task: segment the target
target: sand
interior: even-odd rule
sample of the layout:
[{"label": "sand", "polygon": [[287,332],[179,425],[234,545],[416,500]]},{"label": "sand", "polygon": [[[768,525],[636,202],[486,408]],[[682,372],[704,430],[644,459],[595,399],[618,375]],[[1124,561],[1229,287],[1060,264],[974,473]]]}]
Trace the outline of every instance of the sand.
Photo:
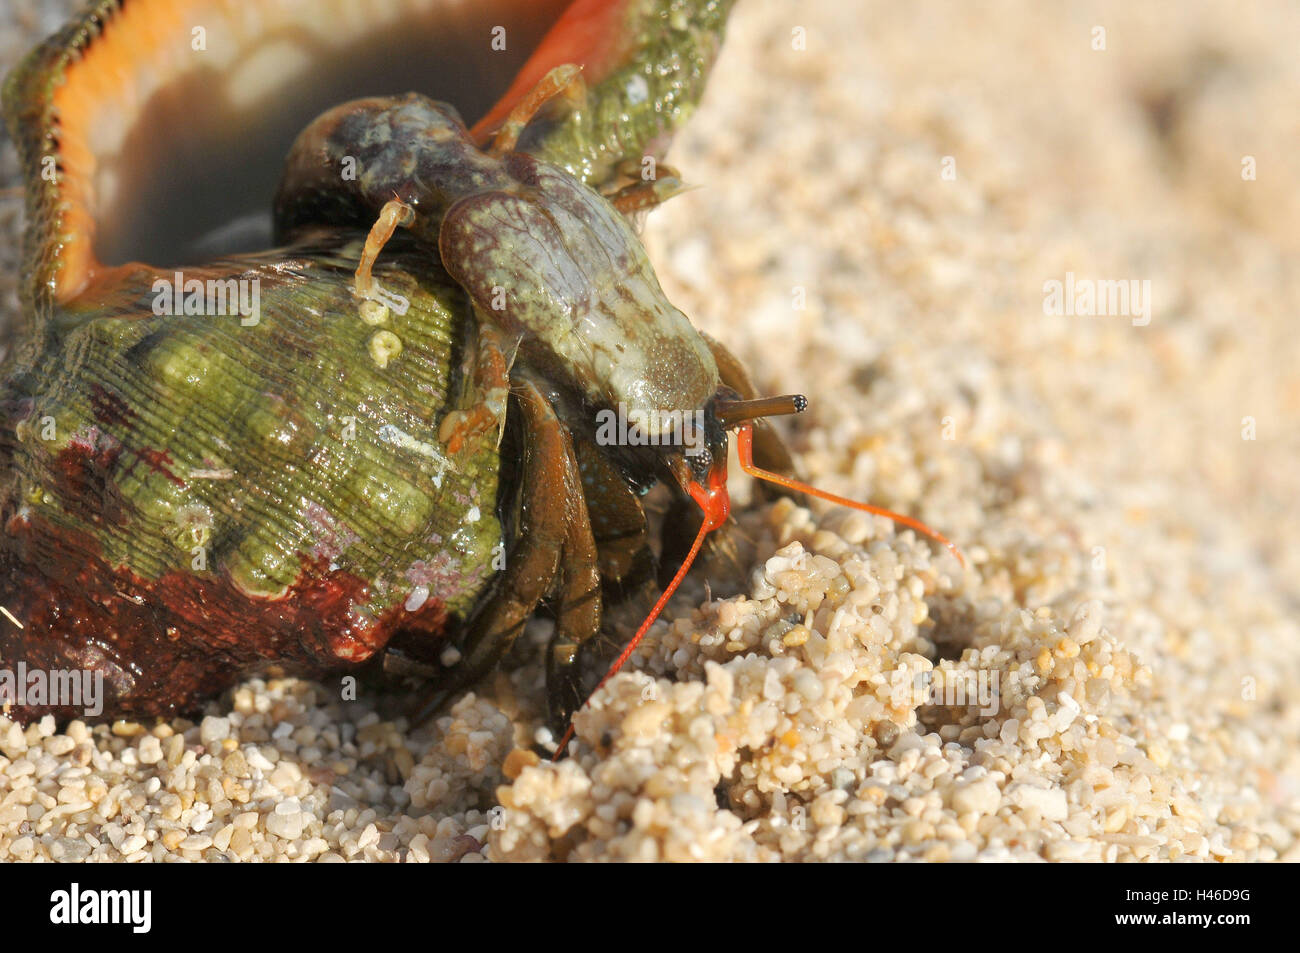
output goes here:
[{"label": "sand", "polygon": [[[821,504],[742,507],[748,577],[719,599],[693,578],[630,664],[578,718],[575,756],[552,766],[527,749],[544,743],[540,657],[549,624],[534,622],[502,671],[429,726],[413,732],[374,696],[343,704],[334,688],[298,681],[249,682],[209,705],[202,720],[143,726],[0,726],[0,859],[253,860],[1300,860],[1300,641],[1297,637],[1297,343],[1286,322],[1296,307],[1300,161],[1291,91],[1300,88],[1293,5],[1151,4],[767,3],[741,2],[706,101],[670,157],[696,189],[649,218],[645,240],[670,298],[744,357],[765,391],[807,393],[813,408],[786,429],[805,475],[819,486],[919,516],[960,543],[970,566],[884,521]],[[1150,308],[1102,316],[1044,313],[1045,282],[1149,280]],[[0,198],[4,306],[11,311],[18,205]],[[0,33],[3,61],[49,26],[11,14]],[[11,185],[14,158],[6,145],[0,171]]]}]

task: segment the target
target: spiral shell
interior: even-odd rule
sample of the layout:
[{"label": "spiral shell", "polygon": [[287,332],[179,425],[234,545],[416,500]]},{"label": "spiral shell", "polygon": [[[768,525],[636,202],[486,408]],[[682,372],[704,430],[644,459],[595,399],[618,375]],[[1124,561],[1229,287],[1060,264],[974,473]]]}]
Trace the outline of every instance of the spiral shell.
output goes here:
[{"label": "spiral shell", "polygon": [[[269,668],[317,674],[370,659],[400,630],[438,640],[481,601],[500,563],[511,511],[511,462],[501,457],[505,413],[450,458],[438,436],[445,416],[480,402],[473,370],[476,324],[466,297],[427,249],[396,240],[376,272],[405,307],[360,307],[350,288],[364,232],[340,228],[303,231],[292,246],[175,269],[133,262],[107,267],[94,254],[106,186],[104,161],[171,81],[198,92],[213,61],[231,78],[286,37],[311,36],[337,54],[342,44],[328,31],[336,0],[314,0],[283,23],[252,0],[102,1],[36,50],[5,84],[5,112],[26,175],[28,216],[20,339],[0,369],[0,603],[15,621],[0,621],[0,659],[50,670],[81,669],[103,674],[110,691],[103,717],[164,713],[186,708],[251,671]],[[567,6],[501,101],[474,130],[482,139],[515,98],[561,57],[587,63],[592,93],[589,109],[542,118],[524,146],[593,183],[614,181],[624,159],[663,152],[670,131],[689,114],[714,55],[731,0],[580,0]],[[215,61],[184,55],[195,22],[232,41]],[[17,717],[83,714],[53,703],[18,709]],[[291,76],[261,92],[273,104],[296,95]]]}]

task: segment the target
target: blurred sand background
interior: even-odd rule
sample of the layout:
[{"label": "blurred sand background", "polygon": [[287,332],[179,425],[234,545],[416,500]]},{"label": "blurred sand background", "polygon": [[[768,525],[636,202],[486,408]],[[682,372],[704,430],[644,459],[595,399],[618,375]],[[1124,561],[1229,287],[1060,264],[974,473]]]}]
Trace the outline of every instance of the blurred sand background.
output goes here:
[{"label": "blurred sand background", "polygon": [[[555,769],[524,754],[540,722],[539,669],[521,646],[511,669],[419,733],[302,682],[252,683],[211,706],[202,724],[18,730],[0,718],[0,858],[540,859],[1300,859],[1300,663],[1297,474],[1300,345],[1296,337],[1299,176],[1300,9],[1278,3],[781,3],[741,0],[705,101],[670,157],[696,189],[650,215],[645,240],[670,298],[744,357],[765,391],[807,393],[813,409],[786,431],[813,483],[921,517],[964,547],[970,570],[881,522],[777,505],[742,517],[757,546],[749,597],[706,603],[702,584],[677,599],[630,675],[618,678],[579,722],[580,755]],[[1150,280],[1151,319],[1044,315],[1044,282],[1078,278]],[[933,667],[964,677],[997,671],[1003,697],[997,714],[896,702],[890,689]],[[0,67],[62,19],[20,2],[0,14]],[[3,308],[12,312],[21,204],[0,199]],[[4,186],[16,182],[9,145],[0,154]],[[1244,156],[1255,157],[1256,179],[1242,179]]]}]

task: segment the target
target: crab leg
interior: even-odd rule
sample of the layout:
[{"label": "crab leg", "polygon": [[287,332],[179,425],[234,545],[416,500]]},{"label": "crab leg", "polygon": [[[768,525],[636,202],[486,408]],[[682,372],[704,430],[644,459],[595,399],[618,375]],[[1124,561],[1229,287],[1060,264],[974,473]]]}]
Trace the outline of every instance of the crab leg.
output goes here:
[{"label": "crab leg", "polygon": [[552,68],[539,83],[513,106],[487,151],[490,155],[499,157],[515,150],[520,136],[528,124],[547,102],[558,96],[562,96],[570,101],[574,109],[582,109],[586,104],[586,86],[581,75],[581,66],[570,63]]},{"label": "crab leg", "polygon": [[415,214],[411,206],[394,198],[386,203],[381,210],[367,237],[355,274],[355,294],[364,299],[371,298],[373,291],[372,268],[379,254],[392,237],[398,227],[408,227],[414,222]]},{"label": "crab leg", "polygon": [[560,616],[547,669],[564,668],[572,664],[576,652],[564,648],[571,642],[574,648],[598,631],[600,620],[599,582],[589,521],[571,441],[550,404],[529,380],[517,381],[516,404],[523,416],[524,445],[520,511],[515,540],[493,594],[473,620],[459,660],[437,687],[423,696],[412,719],[415,724],[433,715],[450,699],[480,679],[494,667],[520,633],[540,602],[560,583]]},{"label": "crab leg", "polygon": [[659,170],[663,173],[653,180],[637,181],[606,195],[607,200],[622,214],[627,215],[654,208],[672,198],[685,192],[691,191],[694,187],[686,185],[674,171],[662,165]]}]

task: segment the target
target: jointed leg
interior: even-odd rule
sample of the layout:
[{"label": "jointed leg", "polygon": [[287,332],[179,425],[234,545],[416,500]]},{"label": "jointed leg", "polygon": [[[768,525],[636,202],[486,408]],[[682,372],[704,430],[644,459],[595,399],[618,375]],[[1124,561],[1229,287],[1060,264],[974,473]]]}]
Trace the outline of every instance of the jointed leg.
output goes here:
[{"label": "jointed leg", "polygon": [[626,216],[654,207],[692,188],[674,176],[663,176],[653,180],[639,181],[626,186],[606,196],[619,212]]},{"label": "jointed leg", "polygon": [[409,227],[414,221],[415,215],[412,207],[394,198],[385,204],[368,235],[354,278],[354,293],[361,298],[370,298],[373,291],[372,268],[379,254],[390,239],[398,227]]},{"label": "jointed leg", "polygon": [[479,318],[477,337],[477,352],[474,357],[474,387],[478,400],[467,408],[454,410],[445,415],[439,426],[439,437],[451,455],[458,454],[467,442],[502,425],[505,420],[511,385],[510,364],[502,334],[492,322]]},{"label": "jointed leg", "polygon": [[[588,440],[575,437],[575,448],[599,571],[597,579],[602,595],[603,610],[613,605],[631,609],[638,620],[653,599],[656,561],[650,546],[648,525],[641,502],[598,446]],[[604,671],[623,647],[618,638],[594,637],[580,642],[573,639],[574,627],[558,630],[550,658],[557,663],[564,662],[548,672],[551,725],[561,728],[587,697],[592,683],[583,680]],[[610,615],[602,610],[603,619],[608,623]]]},{"label": "jointed leg", "polygon": [[556,627],[547,653],[547,681],[550,719],[555,726],[563,725],[582,702],[577,665],[579,648],[599,631],[602,613],[601,584],[596,544],[583,491],[583,484],[575,458],[570,454],[566,471],[563,509],[568,530],[564,542]]},{"label": "jointed leg", "polygon": [[604,197],[614,205],[618,211],[627,216],[652,208],[683,192],[690,191],[693,187],[685,185],[676,169],[664,163],[659,163],[655,166],[653,179],[646,179],[644,175],[644,157],[628,157],[616,165],[616,181],[632,181],[623,187],[603,192]]},{"label": "jointed leg", "polygon": [[[497,580],[493,594],[472,621],[458,662],[421,701],[414,720],[421,721],[440,709],[449,699],[481,679],[497,664],[543,599],[549,595],[559,579],[560,607],[554,646],[577,645],[594,634],[600,622],[600,602],[594,547],[570,439],[549,405],[530,381],[521,381],[516,402],[523,416],[523,467],[518,525],[502,574]],[[547,662],[548,673],[561,670],[572,663],[572,651],[557,660],[554,647]]]},{"label": "jointed leg", "polygon": [[588,439],[575,438],[575,454],[578,461],[598,556],[598,565],[606,596],[621,601],[653,581],[654,557],[649,545],[649,533],[645,512],[640,500],[600,447]]},{"label": "jointed leg", "polygon": [[564,64],[553,69],[525,96],[514,106],[498,131],[487,151],[491,155],[499,157],[514,150],[522,133],[528,124],[546,103],[558,95],[562,95],[569,99],[575,108],[582,108],[586,101],[586,88],[581,76],[581,67],[574,64]]}]

